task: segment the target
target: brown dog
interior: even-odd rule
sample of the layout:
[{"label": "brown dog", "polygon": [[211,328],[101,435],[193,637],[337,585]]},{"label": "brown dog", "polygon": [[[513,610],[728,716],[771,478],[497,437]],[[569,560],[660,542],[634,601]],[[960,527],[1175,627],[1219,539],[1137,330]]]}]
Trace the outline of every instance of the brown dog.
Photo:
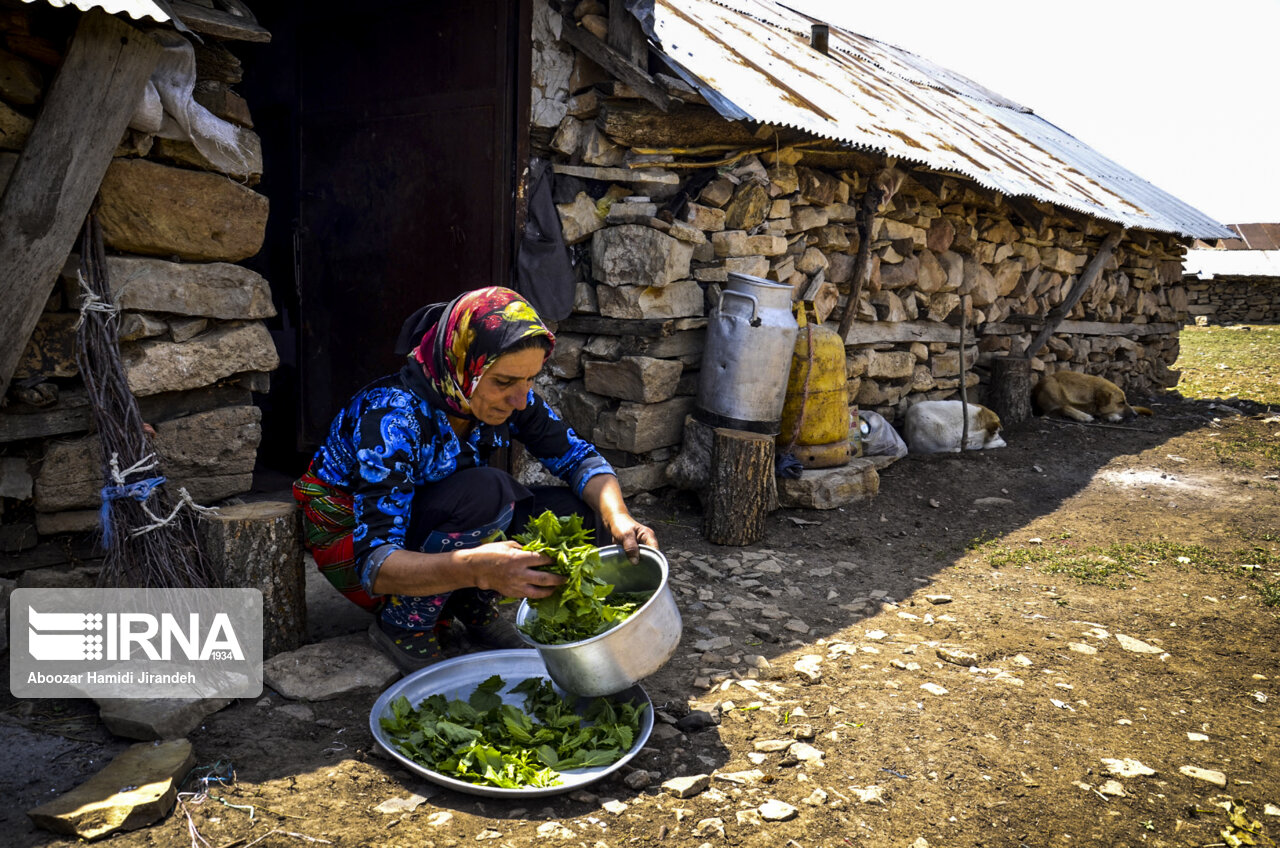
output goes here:
[{"label": "brown dog", "polygon": [[1034,389],[1034,400],[1043,415],[1057,413],[1080,422],[1092,422],[1096,416],[1112,423],[1136,414],[1153,415],[1152,411],[1144,407],[1133,407],[1128,404],[1123,391],[1112,382],[1102,377],[1070,371],[1062,371],[1042,377]]}]

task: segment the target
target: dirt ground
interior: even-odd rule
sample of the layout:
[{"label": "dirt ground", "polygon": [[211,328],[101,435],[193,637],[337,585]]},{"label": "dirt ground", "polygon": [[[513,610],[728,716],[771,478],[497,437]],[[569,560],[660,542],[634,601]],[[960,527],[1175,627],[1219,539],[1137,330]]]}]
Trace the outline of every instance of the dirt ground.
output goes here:
[{"label": "dirt ground", "polygon": [[[677,846],[1149,846],[1270,845],[1280,838],[1280,467],[1280,415],[1254,406],[1182,401],[1176,395],[1148,402],[1156,415],[1107,428],[1037,420],[1007,435],[1008,448],[980,453],[902,459],[883,472],[878,497],[837,511],[777,511],[761,544],[744,550],[707,545],[691,501],[664,497],[637,510],[658,529],[673,566],[686,633],[674,659],[644,683],[662,718],[647,746],[626,768],[582,792],[524,801],[477,797],[439,788],[381,754],[366,724],[374,694],[289,706],[275,693],[233,704],[190,735],[204,776],[226,774],[225,782],[188,783],[180,808],[157,824],[113,838],[119,846],[433,846],[491,845]],[[4,767],[2,843],[17,846],[70,844],[31,826],[22,811],[82,781],[119,748],[82,703],[9,701],[0,719],[30,734],[23,758]],[[711,788],[683,800],[661,790],[663,780],[711,773]],[[1140,761],[1153,775],[1111,774],[1106,759]],[[785,752],[760,751],[779,738],[808,743]],[[376,809],[396,797],[411,801],[394,813]],[[774,821],[770,799],[795,808]]]}]

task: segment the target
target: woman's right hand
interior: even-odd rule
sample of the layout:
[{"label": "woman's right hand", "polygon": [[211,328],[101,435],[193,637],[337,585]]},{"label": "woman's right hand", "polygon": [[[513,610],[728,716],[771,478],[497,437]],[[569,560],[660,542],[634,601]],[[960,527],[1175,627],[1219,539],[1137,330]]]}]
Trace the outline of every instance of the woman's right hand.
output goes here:
[{"label": "woman's right hand", "polygon": [[565,581],[565,577],[540,569],[552,560],[542,554],[524,550],[519,543],[513,540],[484,544],[466,551],[475,574],[478,588],[496,591],[505,597],[514,598],[541,598],[549,596],[557,587]]}]

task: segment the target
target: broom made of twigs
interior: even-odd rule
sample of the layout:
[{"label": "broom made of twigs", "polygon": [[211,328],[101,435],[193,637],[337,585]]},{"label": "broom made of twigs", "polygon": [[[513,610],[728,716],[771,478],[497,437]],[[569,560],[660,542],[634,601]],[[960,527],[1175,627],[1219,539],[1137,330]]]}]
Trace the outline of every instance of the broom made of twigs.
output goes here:
[{"label": "broom made of twigs", "polygon": [[158,458],[152,446],[136,398],[131,394],[119,353],[118,314],[109,286],[103,239],[95,211],[90,210],[81,233],[79,277],[82,299],[77,334],[76,360],[85,385],[101,447],[101,462],[104,482],[100,519],[105,560],[98,582],[101,587],[138,588],[202,588],[218,586],[218,581],[199,544],[196,527],[199,514],[207,509],[196,504],[183,487],[176,503],[167,493]]}]

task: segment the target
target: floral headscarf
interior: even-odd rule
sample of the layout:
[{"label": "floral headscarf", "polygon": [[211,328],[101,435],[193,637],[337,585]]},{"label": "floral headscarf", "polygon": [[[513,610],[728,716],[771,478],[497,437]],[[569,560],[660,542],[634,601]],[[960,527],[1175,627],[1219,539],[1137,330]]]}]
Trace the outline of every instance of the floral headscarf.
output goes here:
[{"label": "floral headscarf", "polygon": [[414,362],[418,364],[432,400],[456,417],[473,418],[468,400],[483,374],[500,356],[518,342],[529,337],[544,336],[554,346],[554,336],[528,302],[515,291],[502,287],[493,286],[462,293],[447,305],[436,304],[419,311],[406,322],[406,332],[421,332],[420,341],[409,354],[410,363],[406,370],[411,370]]}]

